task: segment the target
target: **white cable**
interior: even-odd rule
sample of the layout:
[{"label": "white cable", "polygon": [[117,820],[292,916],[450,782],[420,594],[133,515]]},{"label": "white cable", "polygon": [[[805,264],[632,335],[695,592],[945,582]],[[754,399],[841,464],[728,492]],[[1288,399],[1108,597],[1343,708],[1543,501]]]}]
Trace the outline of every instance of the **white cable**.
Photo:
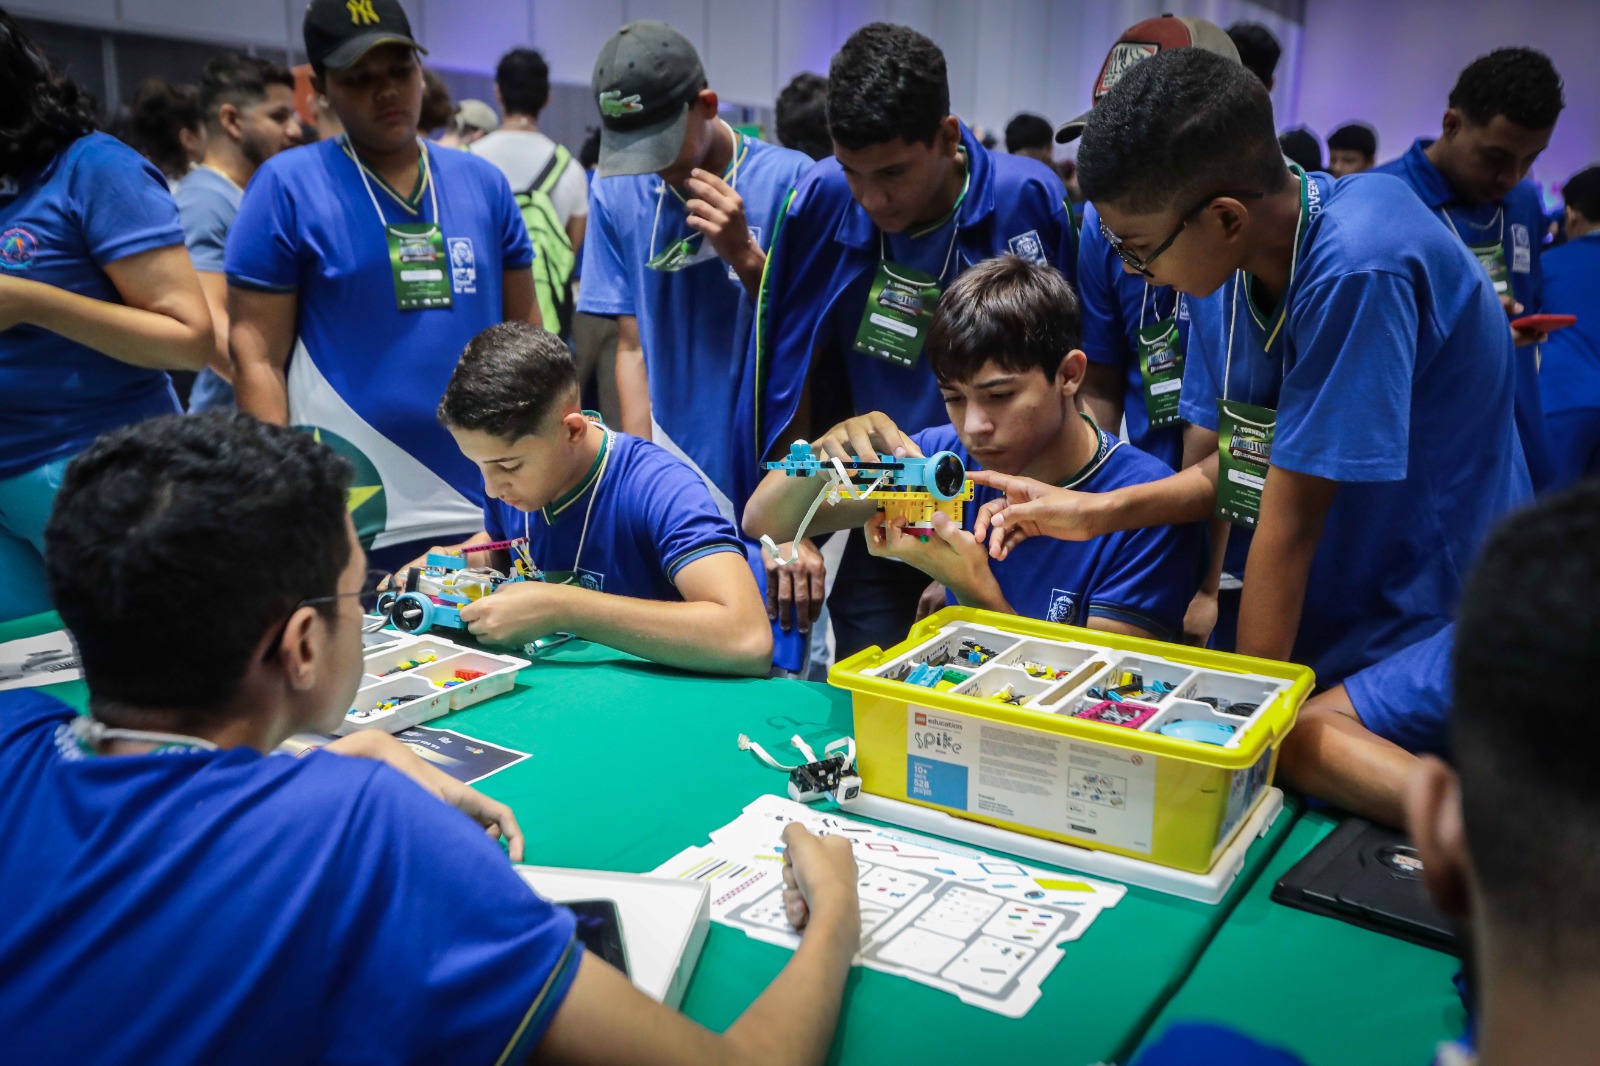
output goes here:
[{"label": "white cable", "polygon": [[812,763],[820,761],[813,750],[809,745],[799,734],[795,734],[790,738],[790,742],[804,757],[807,763]]},{"label": "white cable", "polygon": [[747,750],[753,752],[760,760],[771,768],[786,773],[798,768],[798,766],[788,766],[780,763],[767,753],[759,743],[751,740],[744,734],[740,734],[738,738],[738,745],[741,750]]}]

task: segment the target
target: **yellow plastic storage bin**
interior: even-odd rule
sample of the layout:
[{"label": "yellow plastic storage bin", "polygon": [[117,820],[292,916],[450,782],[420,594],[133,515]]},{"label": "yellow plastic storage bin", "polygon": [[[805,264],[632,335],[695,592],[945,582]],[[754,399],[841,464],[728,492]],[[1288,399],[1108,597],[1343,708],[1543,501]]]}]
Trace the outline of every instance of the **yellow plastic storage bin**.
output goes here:
[{"label": "yellow plastic storage bin", "polygon": [[[1313,684],[1313,673],[1305,667],[960,607],[949,607],[916,624],[902,643],[886,651],[872,647],[834,665],[829,682],[853,693],[854,730],[864,791],[1030,835],[1138,858],[1178,869],[1205,874],[1265,793],[1273,778],[1277,751]],[[1196,724],[1177,727],[1213,737],[1209,743],[1159,732],[1178,721]],[[918,670],[939,672],[935,688],[903,680]],[[1106,690],[1121,687],[1121,702],[1106,699]]]}]

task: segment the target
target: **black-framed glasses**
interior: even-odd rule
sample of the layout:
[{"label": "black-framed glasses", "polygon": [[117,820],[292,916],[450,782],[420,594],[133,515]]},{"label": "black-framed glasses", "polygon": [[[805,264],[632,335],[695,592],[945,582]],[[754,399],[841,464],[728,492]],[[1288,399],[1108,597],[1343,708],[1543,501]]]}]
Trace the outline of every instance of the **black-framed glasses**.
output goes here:
[{"label": "black-framed glasses", "polygon": [[1141,257],[1124,246],[1122,239],[1111,232],[1102,218],[1099,222],[1099,231],[1122,261],[1130,268],[1147,278],[1153,278],[1149,268],[1153,262],[1169,249],[1190,221],[1216,199],[1226,196],[1241,199],[1259,199],[1264,197],[1264,192],[1255,191],[1239,193],[1219,193],[1209,195],[1197,203],[1181,217],[1178,224],[1167,238],[1159,244],[1148,257]]},{"label": "black-framed glasses", "polygon": [[302,599],[291,609],[290,614],[302,607],[334,602],[345,597],[356,596],[364,616],[378,615],[364,621],[361,629],[363,633],[375,632],[388,623],[388,617],[378,612],[379,599],[393,583],[394,575],[388,571],[370,568],[366,573],[360,590],[356,592],[340,593]]}]

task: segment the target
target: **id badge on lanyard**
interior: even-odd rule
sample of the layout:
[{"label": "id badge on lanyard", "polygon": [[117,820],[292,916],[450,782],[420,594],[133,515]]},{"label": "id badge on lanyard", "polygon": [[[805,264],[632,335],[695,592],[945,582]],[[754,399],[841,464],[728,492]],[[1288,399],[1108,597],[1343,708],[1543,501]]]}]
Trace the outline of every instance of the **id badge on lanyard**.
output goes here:
[{"label": "id badge on lanyard", "polygon": [[1503,243],[1498,241],[1491,243],[1486,243],[1467,246],[1489,277],[1497,295],[1504,296],[1510,292],[1509,277],[1504,251]]},{"label": "id badge on lanyard", "polygon": [[1175,303],[1173,314],[1148,325],[1141,324],[1138,333],[1139,359],[1148,423],[1153,428],[1169,426],[1180,422],[1179,407],[1185,358],[1177,320],[1177,307]]},{"label": "id badge on lanyard", "polygon": [[1268,408],[1225,399],[1218,399],[1218,444],[1219,466],[1215,517],[1239,525],[1253,528],[1259,520],[1262,494],[1269,465],[1276,422],[1276,412]]},{"label": "id badge on lanyard", "polygon": [[398,311],[451,308],[453,300],[442,232],[436,223],[400,223],[386,225],[386,235]]},{"label": "id badge on lanyard", "polygon": [[880,259],[878,270],[870,289],[854,343],[854,350],[905,367],[914,366],[920,357],[941,289],[936,279],[920,271]]}]

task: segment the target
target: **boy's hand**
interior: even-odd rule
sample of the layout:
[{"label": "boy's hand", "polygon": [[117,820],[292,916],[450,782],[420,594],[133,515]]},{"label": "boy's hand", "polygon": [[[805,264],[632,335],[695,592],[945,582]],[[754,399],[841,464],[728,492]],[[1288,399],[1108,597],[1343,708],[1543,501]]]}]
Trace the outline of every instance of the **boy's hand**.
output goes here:
[{"label": "boy's hand", "polygon": [[493,840],[506,839],[511,861],[522,862],[524,852],[524,836],[510,808],[466,785],[421,758],[405,743],[379,730],[364,730],[333,740],[324,749],[344,755],[369,758],[385,763],[414,781],[440,800],[462,811],[479,823]]},{"label": "boy's hand", "polygon": [[428,555],[447,553],[457,549],[447,546],[433,546],[427,552],[408,563],[394,574],[392,582],[383,587],[387,589],[403,590],[406,586],[409,571],[425,567]]},{"label": "boy's hand", "polygon": [[918,621],[942,609],[948,605],[946,587],[937,581],[932,581],[919,597],[916,613],[914,621]]},{"label": "boy's hand", "polygon": [[790,923],[798,930],[826,921],[847,941],[844,945],[852,957],[859,948],[860,925],[857,865],[849,839],[839,836],[817,836],[798,823],[790,823],[781,834],[785,845],[783,877],[785,911]]},{"label": "boy's hand", "polygon": [[897,559],[913,566],[955,593],[960,602],[968,605],[998,608],[1003,600],[983,546],[969,533],[943,513],[934,514],[932,535],[924,542],[919,534],[905,532],[903,519],[888,520],[880,511],[864,527],[869,551],[872,555]]},{"label": "boy's hand", "polygon": [[703,234],[721,258],[737,269],[746,265],[752,256],[759,257],[761,253],[750,232],[741,195],[720,177],[708,171],[696,168],[692,172],[685,185],[694,198],[686,201],[687,225]]},{"label": "boy's hand", "polygon": [[871,462],[878,461],[881,456],[896,457],[910,456],[921,457],[921,449],[887,416],[879,411],[848,419],[829,430],[827,434],[811,443],[813,453],[820,459],[838,458],[845,460],[856,458]]},{"label": "boy's hand", "polygon": [[1030,537],[1047,536],[1065,540],[1084,541],[1099,535],[1092,509],[1097,500],[1097,494],[1080,492],[1047,485],[1032,479],[982,470],[969,470],[968,475],[973,482],[1004,492],[1004,497],[984,504],[975,518],[973,536],[981,542],[987,537],[990,555],[997,560],[1004,560],[1018,543]]},{"label": "boy's hand", "polygon": [[[1512,327],[1511,331],[1514,347],[1521,347],[1533,344],[1541,343],[1549,336],[1546,332],[1535,330],[1525,330]],[[1517,303],[1511,295],[1507,294],[1499,297],[1509,319],[1518,317],[1524,312],[1524,305]]]},{"label": "boy's hand", "polygon": [[584,591],[570,586],[533,581],[504,584],[496,591],[460,608],[460,615],[469,632],[487,643],[499,645],[516,645],[571,628],[571,601],[574,593]]},{"label": "boy's hand", "polygon": [[784,632],[797,627],[801,633],[808,633],[820,615],[825,599],[826,564],[820,552],[810,539],[779,545],[779,554],[787,558],[793,549],[796,554],[795,562],[780,567],[771,553],[763,549],[762,557],[766,573],[766,594],[769,619],[778,621]]}]

